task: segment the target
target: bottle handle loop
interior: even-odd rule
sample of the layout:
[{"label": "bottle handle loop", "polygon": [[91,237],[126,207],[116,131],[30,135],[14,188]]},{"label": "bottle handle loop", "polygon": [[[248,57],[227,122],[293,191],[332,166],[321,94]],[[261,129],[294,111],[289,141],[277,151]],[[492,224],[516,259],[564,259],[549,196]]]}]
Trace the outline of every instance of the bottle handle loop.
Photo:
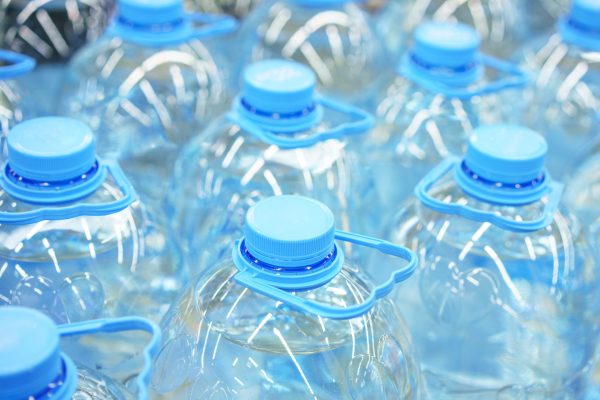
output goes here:
[{"label": "bottle handle loop", "polygon": [[[408,248],[382,240],[354,233],[337,230],[335,236],[336,240],[359,245],[376,250],[383,254],[390,255],[402,259],[408,262],[403,267],[396,269],[386,281],[375,287],[371,292],[361,303],[345,307],[332,306],[298,296],[291,291],[286,291],[262,279],[257,279],[257,275],[249,268],[236,262],[239,271],[233,278],[240,284],[275,300],[280,301],[297,310],[331,319],[340,319],[344,320],[359,317],[369,312],[374,306],[376,301],[384,297],[391,292],[395,284],[402,282],[410,277],[417,267],[417,255]],[[239,251],[237,245],[233,252]]]},{"label": "bottle handle loop", "polygon": [[[459,74],[456,77],[450,74],[439,78],[429,72],[427,69],[415,64],[409,54],[403,58],[399,68],[399,73],[408,79],[420,85],[433,92],[442,94],[447,97],[453,97],[461,99],[466,99],[478,96],[482,96],[512,88],[523,88],[529,81],[528,75],[515,64],[484,54],[479,54],[478,65],[473,66],[468,72]],[[504,76],[496,80],[480,85],[473,85],[482,74],[485,67],[501,72]]]},{"label": "bottle handle loop", "polygon": [[[449,157],[443,161],[422,179],[415,188],[415,195],[423,204],[429,208],[441,213],[455,215],[459,215],[472,220],[482,222],[488,222],[502,229],[518,232],[532,232],[540,229],[550,224],[559,205],[563,189],[563,185],[561,183],[549,180],[546,185],[536,192],[536,197],[540,198],[544,196],[548,199],[540,216],[532,220],[522,221],[505,217],[496,212],[480,210],[464,204],[446,202],[432,197],[429,193],[430,189],[445,175],[454,169],[459,168],[461,160],[456,157]],[[468,193],[470,192],[459,181],[456,183]],[[501,204],[501,198],[499,195],[496,204]],[[488,198],[483,201],[489,201],[492,199]]]},{"label": "bottle handle loop", "polygon": [[[227,117],[229,121],[238,125],[262,141],[279,147],[283,149],[305,148],[330,139],[339,139],[343,137],[362,134],[372,128],[374,124],[374,120],[371,114],[356,107],[340,103],[331,99],[319,95],[316,100],[318,107],[329,109],[338,112],[347,116],[350,120],[328,130],[313,133],[309,135],[298,137],[294,137],[288,136],[284,133],[278,134],[269,129],[265,129],[257,123],[246,118],[238,112],[234,111],[230,112]],[[310,127],[304,124],[296,129],[297,132]],[[290,131],[290,126],[286,126],[286,131]]]},{"label": "bottle handle loop", "polygon": [[64,337],[100,333],[111,333],[127,331],[144,331],[151,334],[151,338],[149,342],[145,347],[143,352],[144,362],[144,366],[136,379],[137,385],[139,389],[138,396],[138,400],[147,400],[148,396],[147,387],[149,386],[152,361],[158,352],[161,339],[161,332],[159,327],[148,320],[138,317],[124,317],[122,318],[93,320],[69,324],[58,325],[60,335]]},{"label": "bottle handle loop", "polygon": [[[6,174],[6,167],[0,177],[0,187],[15,197],[22,200],[36,204],[41,204],[45,207],[22,212],[0,211],[0,223],[5,224],[22,225],[34,223],[45,220],[61,220],[85,216],[101,216],[113,214],[126,208],[136,200],[136,192],[118,164],[112,161],[98,161],[99,169],[96,173],[96,178],[90,178],[90,187],[86,185],[80,189],[74,190],[66,194],[47,192],[40,190],[21,190],[18,184],[12,184]],[[105,203],[76,203],[64,206],[56,206],[62,203],[70,203],[88,195],[98,188],[106,180],[107,173],[110,173],[122,194],[121,198]]]}]

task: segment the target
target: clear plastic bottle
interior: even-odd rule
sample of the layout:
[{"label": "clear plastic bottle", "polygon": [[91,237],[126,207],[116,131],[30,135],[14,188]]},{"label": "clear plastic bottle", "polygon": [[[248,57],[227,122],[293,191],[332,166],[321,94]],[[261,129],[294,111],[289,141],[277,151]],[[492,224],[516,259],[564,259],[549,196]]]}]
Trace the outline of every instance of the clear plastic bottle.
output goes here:
[{"label": "clear plastic bottle", "polygon": [[533,84],[527,98],[528,105],[525,123],[545,135],[549,145],[548,168],[557,178],[564,178],[570,175],[591,149],[598,145],[598,126],[600,122],[600,36],[598,32],[598,21],[600,17],[600,5],[599,1],[573,0],[570,13],[559,20],[556,30],[525,44],[515,57],[533,77]]},{"label": "clear plastic bottle", "polygon": [[[66,325],[57,325],[45,315],[30,308],[8,306],[0,308],[0,324],[4,329],[3,336],[0,342],[0,397],[4,400],[43,400],[47,399],[66,400],[126,400],[131,399],[148,400],[147,387],[150,370],[150,357],[155,354],[161,337],[159,328],[148,321],[137,317],[103,320],[96,320],[78,324]],[[151,342],[144,351],[146,365],[136,380],[137,388],[137,396],[130,392],[117,382],[95,370],[77,364],[69,353],[62,350],[61,337],[99,333],[111,333],[125,330],[143,330],[152,334]]]},{"label": "clear plastic bottle", "polygon": [[423,23],[415,32],[412,47],[398,58],[397,74],[386,80],[377,98],[375,107],[376,125],[372,132],[360,146],[364,151],[363,160],[373,171],[381,205],[378,211],[382,221],[388,221],[404,200],[412,196],[414,188],[427,172],[449,155],[463,153],[472,130],[485,123],[518,121],[520,114],[519,104],[526,81],[525,75],[512,65],[479,52],[480,39],[474,29],[464,24],[436,23]]},{"label": "clear plastic bottle", "polygon": [[598,201],[600,198],[600,154],[594,153],[582,162],[581,166],[575,171],[573,175],[568,181],[567,188],[565,191],[565,201],[577,215],[581,221],[586,221],[590,223],[596,221],[600,218],[600,205]]},{"label": "clear plastic bottle", "polygon": [[241,234],[244,216],[249,207],[262,198],[283,194],[299,194],[314,197],[332,208],[341,227],[348,229],[351,222],[363,224],[374,211],[369,205],[370,196],[374,195],[367,177],[361,173],[356,153],[347,151],[348,142],[360,139],[346,137],[365,133],[372,127],[372,118],[368,113],[324,98],[315,93],[316,80],[311,70],[300,64],[282,60],[269,60],[253,64],[246,69],[244,77],[244,88],[234,103],[230,112],[220,117],[186,147],[176,165],[168,197],[169,208],[185,250],[190,258],[219,257],[230,252],[230,243]]},{"label": "clear plastic bottle", "polygon": [[14,80],[23,76],[27,76],[35,66],[35,61],[30,57],[4,50],[0,50],[0,149],[1,159],[4,160],[6,155],[6,141],[10,128],[23,119],[22,100],[22,94]]},{"label": "clear plastic bottle", "polygon": [[391,241],[409,244],[419,254],[420,264],[415,275],[395,297],[395,302],[405,317],[413,335],[431,398],[470,396],[480,399],[515,398],[574,399],[582,398],[582,378],[593,357],[598,335],[598,298],[599,272],[585,232],[576,219],[561,204],[562,184],[552,180],[544,166],[547,145],[541,136],[521,126],[491,125],[477,129],[471,138],[464,158],[449,158],[434,169],[420,182],[415,192],[417,197],[405,204],[388,234]]},{"label": "clear plastic bottle", "polygon": [[221,39],[236,26],[234,18],[186,13],[182,0],[158,0],[154,1],[118,0],[117,15],[104,36],[94,43],[81,49],[71,61],[62,98],[62,113],[88,123],[96,133],[99,155],[118,159],[142,198],[152,199],[158,203],[164,193],[178,151],[188,140],[202,130],[207,122],[225,110],[231,95],[229,64],[225,55]]},{"label": "clear plastic bottle", "polygon": [[242,19],[262,1],[260,0],[186,0],[186,6],[188,9],[207,13],[216,13],[232,15],[238,19]]},{"label": "clear plastic bottle", "polygon": [[0,179],[0,304],[22,305],[42,310],[58,322],[76,322],[95,318],[138,314],[158,321],[174,298],[185,277],[180,261],[179,251],[158,214],[137,199],[135,192],[117,164],[96,157],[92,131],[82,122],[60,117],[44,117],[23,122],[12,129],[8,139],[8,161],[3,165]]},{"label": "clear plastic bottle", "polygon": [[381,77],[387,70],[387,62],[380,38],[376,35],[371,18],[357,3],[351,0],[271,0],[260,4],[243,22],[238,37],[243,41],[247,59],[251,62],[268,59],[281,58],[293,60],[304,64],[312,69],[318,78],[320,91],[339,100],[361,105],[372,97]]},{"label": "clear plastic bottle", "polygon": [[528,30],[530,33],[529,37],[538,35],[555,29],[556,21],[562,16],[567,13],[571,2],[568,0],[532,0],[530,1],[522,1],[527,17]]},{"label": "clear plastic bottle", "polygon": [[502,57],[509,56],[528,35],[528,20],[522,3],[528,3],[534,0],[519,1],[507,0],[466,0],[462,1],[444,0],[420,0],[412,1],[390,0],[384,8],[380,10],[376,21],[377,31],[384,39],[389,52],[394,55],[402,54],[408,36],[423,22],[431,20],[437,22],[457,22],[469,25],[476,29],[483,40],[482,47],[485,52]]},{"label": "clear plastic bottle", "polygon": [[113,0],[49,0],[41,1],[7,0],[0,3],[0,34],[4,47],[37,59],[38,67],[26,78],[19,81],[23,92],[28,93],[23,103],[27,113],[32,117],[55,114],[62,83],[67,62],[74,52],[87,43],[95,41],[103,32],[111,14]]},{"label": "clear plastic bottle", "polygon": [[[416,265],[416,256],[405,248],[375,239],[347,232],[336,231],[333,213],[323,204],[305,197],[285,195],[259,201],[246,214],[243,237],[236,241],[233,251],[200,274],[182,294],[162,322],[165,334],[161,350],[156,358],[151,388],[157,399],[222,398],[252,398],[270,400],[285,396],[291,399],[420,399],[420,375],[412,353],[410,337],[393,304],[385,297],[396,283],[409,278]],[[347,259],[345,246],[350,244],[374,248],[402,261],[402,265],[381,263],[380,270],[389,272],[382,284],[366,278],[361,268]]]}]

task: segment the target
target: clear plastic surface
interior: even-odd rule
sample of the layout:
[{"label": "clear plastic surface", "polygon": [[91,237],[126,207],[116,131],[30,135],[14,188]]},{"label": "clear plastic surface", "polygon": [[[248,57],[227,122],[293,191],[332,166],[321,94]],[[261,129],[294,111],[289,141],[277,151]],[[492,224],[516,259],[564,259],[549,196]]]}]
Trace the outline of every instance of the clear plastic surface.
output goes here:
[{"label": "clear plastic surface", "polygon": [[66,63],[75,52],[87,43],[95,41],[103,32],[109,20],[114,0],[55,0],[41,1],[7,0],[0,3],[0,37],[5,48],[36,58],[38,65],[36,69],[19,81],[23,92],[28,94],[24,99],[24,107],[28,116],[52,115],[57,111],[56,107]]},{"label": "clear plastic surface", "polygon": [[[446,97],[441,94],[432,92],[401,76],[390,78],[379,94],[375,110],[377,124],[371,133],[366,137],[364,159],[375,179],[378,197],[382,204],[378,211],[383,222],[390,219],[398,210],[403,201],[411,197],[418,182],[443,159],[450,155],[464,154],[468,138],[479,125],[495,123],[517,121],[522,111],[519,106],[521,91],[517,89],[509,89],[486,95],[463,99]],[[486,85],[493,77],[491,73],[472,86]]]},{"label": "clear plastic surface", "polygon": [[565,200],[582,221],[591,222],[600,219],[600,205],[598,201],[600,194],[600,155],[596,153],[587,158],[568,181],[565,191]]},{"label": "clear plastic surface", "polygon": [[73,59],[68,72],[61,107],[63,113],[86,122],[96,132],[98,153],[104,156],[117,158],[142,198],[159,199],[163,196],[177,153],[183,144],[202,130],[208,120],[220,114],[229,104],[229,77],[226,62],[221,50],[212,39],[201,40],[193,39],[184,43],[158,47],[147,47],[107,35],[95,43],[85,48]]},{"label": "clear plastic surface", "polygon": [[[556,212],[552,223],[543,229],[528,233],[505,231],[487,222],[478,222],[455,215],[440,214],[425,207],[419,202],[412,200],[407,202],[390,229],[388,239],[408,246],[419,253],[420,266],[414,276],[396,294],[395,301],[411,329],[431,398],[449,398],[453,396],[480,398],[581,398],[582,378],[592,359],[598,336],[598,287],[600,275],[595,267],[595,258],[585,233],[577,221],[562,210]],[[541,213],[546,199],[525,206],[511,207],[484,203],[466,195],[449,175],[428,192],[435,198],[497,213],[516,220],[530,220]]]},{"label": "clear plastic surface", "polygon": [[386,38],[386,44],[391,54],[397,55],[402,53],[407,40],[416,27],[422,22],[426,20],[460,22],[473,26],[482,38],[482,50],[497,56],[507,56],[511,54],[528,34],[524,3],[534,2],[530,0],[525,1],[497,0],[466,0],[462,1],[448,0],[418,0],[409,2],[391,0],[377,13],[377,29],[379,34]]},{"label": "clear plastic surface", "polygon": [[251,61],[275,58],[288,58],[311,67],[318,77],[321,92],[346,102],[361,103],[373,96],[378,80],[385,71],[386,61],[380,40],[376,35],[369,16],[354,2],[337,3],[333,2],[324,6],[301,1],[289,0],[285,1],[266,1],[259,6],[246,18],[238,36],[246,42],[245,46]]},{"label": "clear plastic surface", "polygon": [[[245,398],[276,399],[285,396],[291,399],[328,399],[332,398],[363,399],[420,399],[420,375],[414,360],[408,332],[402,320],[388,300],[379,301],[371,311],[361,317],[348,320],[332,320],[292,310],[273,300],[237,284],[233,277],[237,269],[230,260],[209,268],[182,295],[169,311],[162,324],[164,335],[163,346],[156,360],[151,387],[157,399],[220,398],[224,399]],[[338,276],[325,286],[296,294],[324,303],[343,307],[361,302],[372,288],[351,265],[346,265]]]},{"label": "clear plastic surface", "polygon": [[243,18],[262,1],[260,0],[186,0],[186,6],[189,10],[193,11],[217,14],[228,14],[234,16],[239,19]]},{"label": "clear plastic surface", "polygon": [[0,83],[0,132],[1,136],[0,141],[0,164],[3,164],[6,159],[7,153],[6,142],[8,133],[11,127],[23,119],[23,112],[21,109],[21,92],[14,82],[9,80],[2,80]]},{"label": "clear plastic surface", "polygon": [[[168,207],[185,250],[197,266],[196,259],[203,259],[205,266],[230,253],[233,241],[241,237],[244,219],[247,209],[261,199],[271,196],[285,194],[298,194],[314,198],[326,204],[333,211],[338,229],[365,231],[369,222],[374,220],[374,192],[367,173],[362,173],[355,153],[348,151],[346,140],[327,140],[306,148],[284,149],[264,142],[222,116],[214,122],[206,131],[187,146],[177,163],[168,197]],[[281,134],[287,137],[300,137],[335,126],[337,121],[342,117],[332,112],[325,115],[321,123],[306,131],[293,134]],[[361,141],[362,137],[348,137],[348,141]]]},{"label": "clear plastic surface", "polygon": [[548,167],[555,178],[562,179],[570,175],[591,149],[598,146],[598,125],[600,121],[600,52],[589,51],[563,41],[558,33],[553,33],[538,38],[524,45],[515,57],[532,76],[532,89],[526,93],[527,109],[525,120],[527,124],[545,136],[549,146]]},{"label": "clear plastic surface", "polygon": [[[140,202],[136,201],[126,209],[113,214],[102,216],[83,216],[62,220],[44,220],[33,224],[19,225],[0,224],[0,304],[10,304],[32,307],[44,312],[60,323],[84,321],[89,319],[139,314],[158,321],[174,298],[184,278],[179,259],[179,252],[166,230],[164,221]],[[89,203],[104,203],[118,198],[122,195],[110,178],[96,192],[82,200]],[[12,197],[5,192],[0,192],[0,211],[17,213],[43,207],[26,203]]]}]

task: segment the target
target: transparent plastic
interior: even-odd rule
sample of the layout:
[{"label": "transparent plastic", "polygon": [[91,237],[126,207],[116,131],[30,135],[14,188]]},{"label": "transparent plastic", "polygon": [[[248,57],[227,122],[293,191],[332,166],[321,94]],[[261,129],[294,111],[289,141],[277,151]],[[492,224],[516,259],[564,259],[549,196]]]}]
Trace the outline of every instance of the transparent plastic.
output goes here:
[{"label": "transparent plastic", "polygon": [[2,20],[2,32],[4,44],[13,51],[31,56],[41,62],[62,62],[78,49],[87,43],[96,40],[102,33],[110,17],[113,0],[51,0],[34,2],[21,0],[5,0],[0,7],[0,16]]},{"label": "transparent plastic", "polygon": [[[474,129],[483,124],[517,122],[522,111],[518,105],[521,89],[508,89],[494,93],[462,99],[449,97],[428,90],[400,75],[388,80],[379,94],[375,110],[377,124],[365,141],[364,161],[372,170],[378,193],[378,197],[382,204],[379,211],[383,221],[387,221],[396,213],[403,201],[411,197],[418,182],[443,159],[452,154],[456,155],[464,153],[468,139]],[[493,77],[493,73],[489,71],[487,76],[477,82],[473,86],[486,85]]]},{"label": "transparent plastic", "polygon": [[55,113],[57,104],[56,100],[60,94],[60,85],[64,76],[65,64],[74,52],[89,42],[95,41],[103,32],[109,20],[114,0],[59,0],[37,1],[7,0],[0,3],[0,34],[4,47],[35,58],[39,64],[36,69],[19,82],[27,96],[24,100],[24,105],[28,115],[34,116],[51,115]]},{"label": "transparent plastic", "polygon": [[6,143],[8,132],[14,125],[23,120],[23,112],[21,108],[21,92],[12,80],[0,80],[0,150],[0,164],[3,164],[6,158]]},{"label": "transparent plastic", "polygon": [[[581,398],[581,380],[592,359],[597,341],[598,329],[597,317],[599,276],[586,235],[576,219],[563,210],[556,212],[552,223],[543,229],[527,233],[503,230],[488,222],[478,222],[455,215],[441,214],[425,207],[417,200],[409,200],[389,230],[389,240],[404,244],[419,253],[420,266],[414,276],[396,294],[395,301],[411,329],[431,398],[461,396],[471,398]],[[516,220],[531,220],[541,214],[547,198],[525,206],[513,207],[484,203],[465,194],[449,173],[428,192],[435,198],[497,213]]]},{"label": "transparent plastic", "polygon": [[304,64],[313,69],[318,78],[320,92],[346,102],[360,104],[373,96],[378,80],[386,70],[386,61],[380,41],[375,32],[370,17],[354,2],[333,2],[320,5],[307,2],[291,0],[275,0],[262,3],[246,18],[238,36],[246,41],[246,50],[249,54],[250,61],[278,58],[287,58]]},{"label": "transparent plastic", "polygon": [[[297,194],[311,197],[324,203],[333,211],[339,229],[348,230],[369,231],[369,221],[375,220],[373,204],[375,195],[368,174],[361,172],[356,153],[347,150],[349,141],[362,141],[361,136],[323,141],[309,147],[285,149],[264,142],[230,121],[225,116],[216,120],[207,130],[188,145],[177,162],[168,196],[168,207],[185,251],[193,261],[199,258],[205,261],[204,265],[210,265],[225,255],[229,255],[233,241],[242,236],[242,229],[245,215],[250,206],[263,198],[284,194]],[[325,112],[322,122],[307,131],[280,135],[288,138],[304,136],[333,127],[343,117],[334,112]]]},{"label": "transparent plastic", "polygon": [[98,153],[106,157],[117,158],[142,198],[159,199],[163,196],[177,153],[183,144],[201,131],[207,122],[222,112],[229,104],[229,76],[226,62],[213,39],[200,40],[192,39],[183,43],[160,47],[147,47],[107,35],[95,43],[83,49],[74,57],[69,68],[61,107],[64,114],[85,121],[96,132]]},{"label": "transparent plastic", "polygon": [[[89,368],[77,364],[77,387],[70,399],[73,400],[132,400],[136,398],[121,385],[113,380]],[[30,395],[27,400],[43,400],[49,398],[63,387],[64,382],[62,377],[58,377],[57,380],[52,382],[48,387],[42,396]]]},{"label": "transparent plastic", "polygon": [[528,125],[544,135],[549,145],[547,166],[554,177],[561,179],[570,175],[591,149],[598,145],[597,127],[600,122],[600,52],[589,51],[562,41],[559,33],[552,33],[538,38],[528,43],[517,53],[516,57],[525,69],[533,75],[532,89],[526,92],[527,110],[525,120]]},{"label": "transparent plastic", "polygon": [[[371,311],[360,317],[348,320],[333,320],[292,310],[280,303],[237,284],[233,277],[237,270],[231,260],[217,264],[198,277],[173,306],[163,321],[163,346],[156,359],[151,387],[154,396],[159,399],[220,398],[226,399],[241,398],[279,399],[282,395],[292,399],[420,399],[420,374],[413,358],[409,334],[402,320],[388,300],[380,300]],[[325,286],[296,294],[319,302],[342,307],[360,303],[372,288],[353,266],[346,264],[338,276]]]},{"label": "transparent plastic", "polygon": [[577,215],[581,221],[592,222],[600,218],[600,204],[597,202],[600,197],[600,154],[596,153],[586,159],[569,180],[565,192],[565,201]]},{"label": "transparent plastic", "polygon": [[380,35],[385,38],[386,44],[391,54],[396,55],[401,54],[408,38],[419,24],[426,20],[461,22],[474,27],[482,39],[482,51],[498,56],[509,56],[527,35],[527,24],[524,19],[525,15],[519,1],[503,0],[466,0],[462,1],[446,0],[434,0],[396,1],[388,1],[386,6],[378,12],[377,25],[377,30]]},{"label": "transparent plastic", "polygon": [[96,372],[88,368],[78,365],[77,370],[78,380],[77,389],[73,395],[71,400],[132,400],[136,398],[123,386],[105,376],[103,376]]},{"label": "transparent plastic", "polygon": [[[83,216],[62,220],[44,220],[33,224],[19,225],[0,224],[0,304],[28,306],[43,311],[59,323],[70,323],[102,317],[111,317],[135,314],[143,315],[156,321],[160,319],[174,298],[185,276],[180,265],[178,249],[165,228],[166,223],[140,201],[136,201],[124,210],[113,214],[101,216]],[[118,187],[109,177],[96,192],[81,201],[89,203],[105,203],[121,197]],[[0,211],[16,213],[44,207],[23,202],[2,191],[0,195]]]},{"label": "transparent plastic", "polygon": [[202,12],[216,14],[226,14],[231,15],[239,19],[243,18],[262,1],[260,0],[186,0],[186,7],[192,11]]},{"label": "transparent plastic", "polygon": [[529,31],[534,35],[538,35],[555,29],[556,21],[561,17],[567,14],[569,10],[570,0],[531,0],[523,2],[523,3],[527,17],[527,22],[529,27]]}]

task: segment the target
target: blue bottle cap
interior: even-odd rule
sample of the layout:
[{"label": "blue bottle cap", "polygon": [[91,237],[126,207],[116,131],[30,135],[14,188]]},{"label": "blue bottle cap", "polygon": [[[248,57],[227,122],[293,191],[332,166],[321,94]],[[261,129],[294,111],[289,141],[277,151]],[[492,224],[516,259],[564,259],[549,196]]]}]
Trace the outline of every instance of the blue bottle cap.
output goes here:
[{"label": "blue bottle cap", "polygon": [[15,126],[8,136],[8,164],[16,174],[27,179],[45,182],[60,181],[77,178],[91,169],[96,161],[95,148],[95,140],[91,129],[85,124],[73,119],[61,117],[42,117],[23,122]]},{"label": "blue bottle cap", "polygon": [[304,65],[295,62],[283,60],[266,60],[251,64],[245,70],[243,76],[243,101],[250,107],[259,111],[269,113],[291,113],[300,112],[313,106],[316,83],[316,78],[314,72]]},{"label": "blue bottle cap", "polygon": [[580,27],[596,31],[600,30],[600,0],[573,0],[572,2],[570,14],[570,20]]},{"label": "blue bottle cap", "polygon": [[59,375],[61,371],[61,355],[59,345],[59,332],[54,322],[40,312],[28,308],[5,306],[0,309],[0,324],[2,331],[0,338],[0,398],[4,400],[22,400],[44,391]]},{"label": "blue bottle cap", "polygon": [[132,25],[147,26],[169,24],[183,20],[185,16],[184,4],[182,0],[118,0],[118,18]]},{"label": "blue bottle cap", "polygon": [[478,53],[481,40],[476,31],[471,27],[465,24],[444,22],[428,22],[419,25],[414,34],[414,43],[412,49],[412,54],[418,61],[427,65],[437,67],[456,68],[464,66],[475,62]]},{"label": "blue bottle cap", "polygon": [[544,164],[547,151],[547,144],[544,138],[535,132],[522,126],[512,125],[489,125],[477,128],[469,140],[464,161],[466,165],[474,174],[489,181],[510,184],[518,184],[532,181],[544,174]]},{"label": "blue bottle cap", "polygon": [[244,229],[245,244],[250,253],[259,260],[268,264],[285,267],[304,266],[320,261],[333,252],[335,241],[335,225],[333,213],[322,203],[305,197],[292,195],[286,195],[268,198],[255,204],[247,213]]}]

